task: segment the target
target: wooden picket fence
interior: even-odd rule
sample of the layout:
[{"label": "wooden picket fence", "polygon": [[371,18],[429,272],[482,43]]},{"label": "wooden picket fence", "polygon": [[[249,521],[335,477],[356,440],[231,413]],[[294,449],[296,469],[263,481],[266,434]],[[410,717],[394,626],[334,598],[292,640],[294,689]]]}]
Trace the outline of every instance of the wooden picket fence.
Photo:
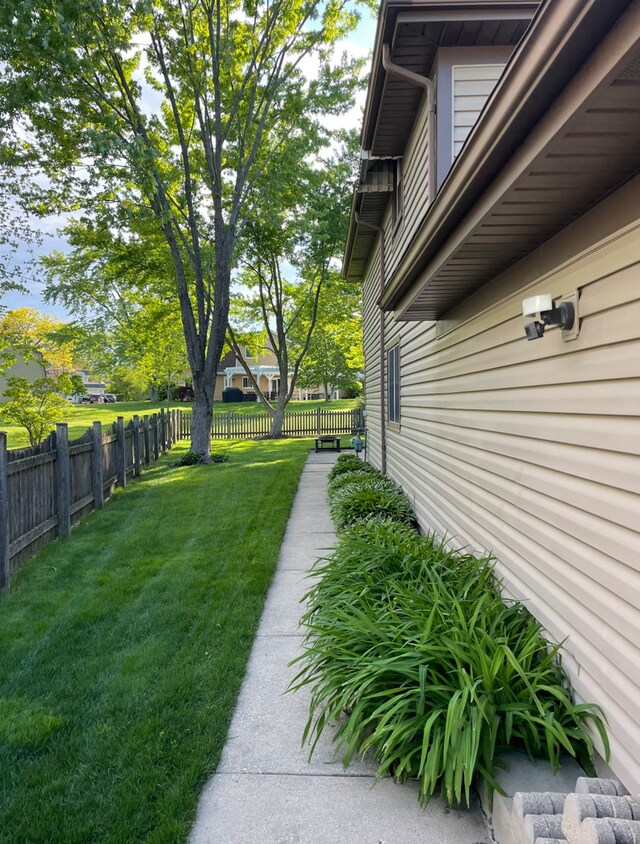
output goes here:
[{"label": "wooden picket fence", "polygon": [[[354,430],[364,427],[362,409],[339,411],[332,411],[319,408],[314,410],[285,413],[283,435],[290,437],[313,437],[325,435],[351,434]],[[240,413],[228,412],[214,415],[212,423],[212,438],[217,439],[251,439],[268,435],[271,427],[271,417],[265,413]]]},{"label": "wooden picket fence", "polygon": [[151,416],[135,417],[125,426],[123,417],[103,429],[100,422],[96,422],[78,439],[69,442],[67,424],[60,424],[39,446],[8,451],[6,434],[0,431],[0,591],[8,589],[11,574],[24,562],[57,536],[67,536],[72,526],[93,510],[101,508],[116,486],[125,487],[129,478],[139,476],[143,467],[156,460],[178,440],[188,435],[190,418],[178,409],[165,414],[164,410]]},{"label": "wooden picket fence", "polygon": [[[68,441],[68,424],[60,424],[39,446],[8,451],[6,434],[0,431],[0,592],[8,588],[11,576],[18,567],[54,538],[67,536],[73,526],[94,509],[99,509],[117,486],[125,487],[129,478],[139,476],[143,467],[156,460],[176,442],[190,437],[191,415],[180,410],[162,411],[158,414],[135,417],[126,425],[122,416],[105,428],[97,421],[76,440]],[[328,411],[319,409],[286,414],[283,434],[292,437],[312,437],[331,434],[348,434],[363,425],[362,411]],[[229,412],[213,415],[212,438],[247,439],[266,436],[270,429],[270,416],[265,413],[245,414]]]}]

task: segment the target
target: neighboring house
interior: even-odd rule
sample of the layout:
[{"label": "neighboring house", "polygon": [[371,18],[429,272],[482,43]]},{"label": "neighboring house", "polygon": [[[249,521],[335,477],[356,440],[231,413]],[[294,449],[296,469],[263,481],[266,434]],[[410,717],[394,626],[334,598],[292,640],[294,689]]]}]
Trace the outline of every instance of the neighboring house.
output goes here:
[{"label": "neighboring house", "polygon": [[[249,349],[245,348],[243,354],[251,372],[263,393],[271,400],[276,398],[280,389],[280,378],[278,364],[275,354],[267,348],[258,357],[253,357]],[[230,351],[222,359],[219,367],[214,396],[214,401],[222,400],[222,391],[229,387],[239,388],[246,394],[255,394],[252,382],[238,358]],[[299,388],[294,391],[294,398],[298,400],[319,399],[325,397],[319,388],[305,389]],[[342,397],[342,391],[334,390],[330,398],[335,399]]]},{"label": "neighboring house", "polygon": [[[612,746],[611,768],[633,793],[640,794],[640,0],[547,0],[541,3],[427,0],[382,3],[364,118],[360,180],[354,199],[344,265],[345,278],[363,282],[366,403],[369,459],[402,484],[415,505],[421,525],[462,546],[494,552],[506,594],[522,599],[555,641],[566,640],[562,660],[578,697],[603,706]],[[542,294],[574,304],[579,315],[572,331],[550,327],[542,338],[527,342],[522,300]]]},{"label": "neighboring house", "polygon": [[[101,397],[105,395],[107,386],[105,382],[100,382],[92,381],[90,377],[90,372],[85,370],[77,370],[76,374],[81,376],[84,385],[88,395],[91,396]],[[81,401],[81,397],[79,397],[77,401]]]},{"label": "neighboring house", "polygon": [[9,400],[3,395],[8,385],[7,380],[10,377],[20,377],[32,382],[37,379],[45,377],[47,373],[43,362],[42,355],[38,352],[34,352],[32,357],[25,359],[21,353],[9,347],[8,352],[15,358],[15,362],[9,367],[5,373],[0,373],[0,402],[5,402]]}]

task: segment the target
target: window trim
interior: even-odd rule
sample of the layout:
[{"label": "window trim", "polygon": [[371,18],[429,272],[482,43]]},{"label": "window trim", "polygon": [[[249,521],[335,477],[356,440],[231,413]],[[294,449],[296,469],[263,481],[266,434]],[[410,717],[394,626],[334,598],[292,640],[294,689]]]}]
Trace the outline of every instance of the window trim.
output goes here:
[{"label": "window trim", "polygon": [[242,389],[249,389],[253,388],[253,383],[252,385],[251,380],[248,375],[243,375]]},{"label": "window trim", "polygon": [[388,348],[386,353],[387,375],[387,399],[386,418],[388,423],[399,426],[401,421],[401,403],[400,399],[401,377],[401,369],[400,364],[401,360],[400,347],[400,343],[398,342]]}]

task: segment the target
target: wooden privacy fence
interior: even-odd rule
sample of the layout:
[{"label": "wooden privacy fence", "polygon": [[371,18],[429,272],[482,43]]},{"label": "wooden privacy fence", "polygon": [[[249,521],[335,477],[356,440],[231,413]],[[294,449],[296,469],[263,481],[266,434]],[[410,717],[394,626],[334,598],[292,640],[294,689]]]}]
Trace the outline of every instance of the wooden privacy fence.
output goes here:
[{"label": "wooden privacy fence", "polygon": [[190,418],[180,410],[163,412],[140,418],[136,415],[126,426],[122,417],[103,429],[100,422],[96,422],[78,439],[69,442],[67,424],[61,424],[37,447],[8,451],[6,434],[0,431],[0,591],[8,588],[11,574],[38,550],[57,536],[67,536],[72,526],[94,509],[99,509],[117,486],[124,487],[130,477],[139,476],[142,467],[155,460],[178,440],[188,435]]},{"label": "wooden privacy fence", "polygon": [[[19,566],[57,536],[67,536],[71,528],[92,510],[100,508],[116,486],[125,487],[128,479],[140,475],[141,468],[155,460],[178,440],[188,438],[191,430],[191,415],[180,410],[164,411],[151,416],[135,417],[125,426],[123,417],[103,429],[100,422],[96,422],[78,439],[69,442],[67,424],[61,424],[37,447],[8,451],[6,434],[0,431],[0,591],[8,588],[11,575]],[[282,433],[291,437],[311,437],[332,434],[348,434],[363,425],[362,410],[343,411],[318,410],[286,413]],[[228,412],[214,415],[212,423],[212,438],[249,439],[268,435],[272,418],[267,414],[241,414]]]},{"label": "wooden privacy fence", "polygon": [[[353,430],[364,427],[362,409],[339,411],[331,411],[318,408],[314,410],[286,413],[284,418],[283,435],[291,437],[312,437],[333,434],[350,434]],[[212,422],[212,438],[217,439],[249,439],[268,435],[271,427],[271,417],[265,413],[248,414],[228,412],[214,415]]]}]

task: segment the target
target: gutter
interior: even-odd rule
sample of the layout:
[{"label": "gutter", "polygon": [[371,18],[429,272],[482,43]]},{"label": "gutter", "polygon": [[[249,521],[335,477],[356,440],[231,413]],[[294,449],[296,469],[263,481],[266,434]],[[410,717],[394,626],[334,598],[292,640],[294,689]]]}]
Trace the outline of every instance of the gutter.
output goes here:
[{"label": "gutter", "polygon": [[602,31],[608,31],[630,4],[629,0],[570,0],[559,3],[547,0],[511,57],[502,78],[485,107],[484,116],[478,121],[429,210],[422,226],[412,241],[379,300],[380,308],[391,311],[413,283],[429,259],[438,250],[483,193],[562,90],[575,74],[601,38]]},{"label": "gutter", "polygon": [[427,201],[428,205],[432,204],[435,194],[436,175],[435,142],[435,85],[431,79],[395,64],[390,58],[390,46],[385,42],[382,46],[382,64],[386,72],[391,76],[395,76],[421,88],[426,92],[427,100],[427,170]]},{"label": "gutter", "polygon": [[[385,311],[380,308],[380,327],[379,331],[380,337],[379,362],[380,366],[380,407],[381,411],[380,420],[381,442],[381,472],[386,475],[386,431],[385,394],[386,390],[385,367]],[[380,295],[382,296],[385,286],[385,239],[384,228],[364,221],[356,211],[354,217],[356,224],[376,231],[380,237]]]},{"label": "gutter", "polygon": [[[435,116],[436,111],[435,100],[435,86],[432,80],[398,65],[390,59],[390,45],[385,42],[382,46],[382,64],[388,75],[395,76],[421,88],[426,92],[428,113],[427,118],[427,205],[431,204],[435,198],[436,186],[436,148],[435,139],[436,135]],[[356,232],[354,227],[350,225],[347,237],[347,243],[343,260],[343,268],[342,275],[346,278],[346,270],[350,263],[352,247]],[[357,200],[359,195],[356,191],[352,201],[351,218],[356,224],[379,231],[379,227],[364,223],[361,219],[357,207]]]}]

